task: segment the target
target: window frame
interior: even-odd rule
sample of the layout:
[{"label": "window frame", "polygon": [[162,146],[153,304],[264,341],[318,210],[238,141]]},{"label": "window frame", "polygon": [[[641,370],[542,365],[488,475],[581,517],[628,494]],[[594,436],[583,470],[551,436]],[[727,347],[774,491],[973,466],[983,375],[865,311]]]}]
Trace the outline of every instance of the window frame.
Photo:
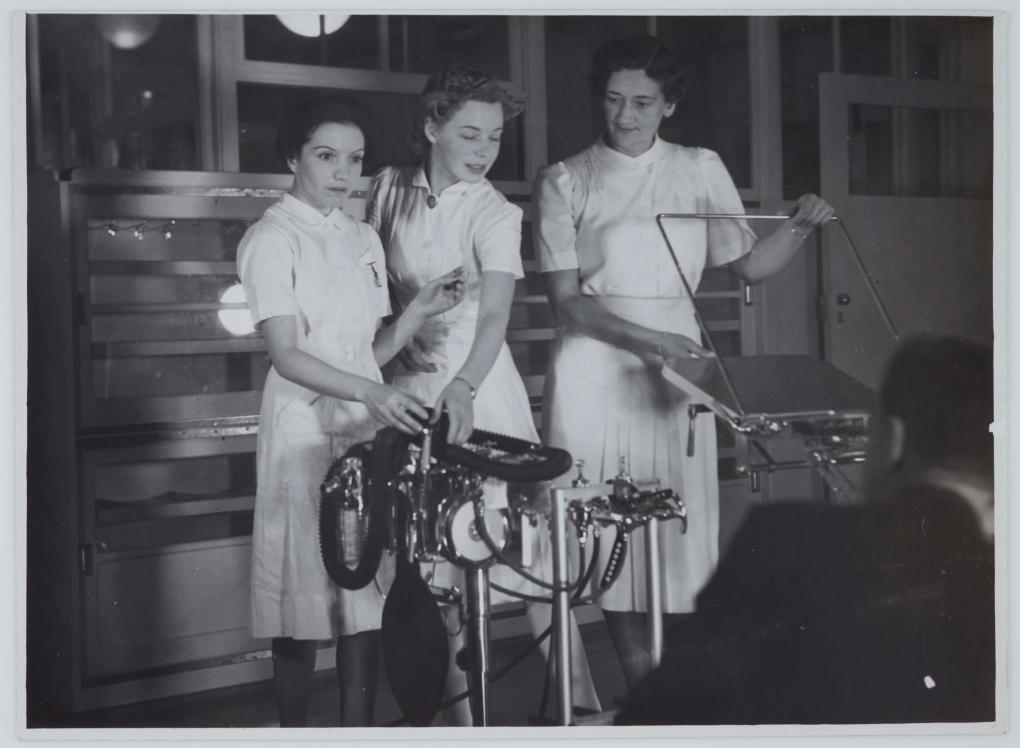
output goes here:
[{"label": "window frame", "polygon": [[[243,83],[406,94],[419,94],[428,79],[426,74],[250,60],[244,57],[244,15],[217,15],[206,17],[199,30],[200,65],[213,72],[203,91],[203,166],[211,170],[235,172],[240,170],[237,85]],[[502,81],[525,98],[523,151],[525,175],[532,174],[544,163],[545,153],[544,81],[540,76],[543,60],[535,56],[543,51],[543,21],[541,17],[508,16],[508,38],[510,81]]]}]

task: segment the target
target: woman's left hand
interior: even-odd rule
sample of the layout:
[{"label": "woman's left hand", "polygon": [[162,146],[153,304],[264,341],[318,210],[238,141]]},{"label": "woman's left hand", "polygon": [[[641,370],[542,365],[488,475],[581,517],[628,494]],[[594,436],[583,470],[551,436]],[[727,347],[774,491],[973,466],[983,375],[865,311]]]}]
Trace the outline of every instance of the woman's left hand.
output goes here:
[{"label": "woman's left hand", "polygon": [[455,378],[446,387],[440,395],[435,405],[432,419],[433,423],[437,422],[443,410],[447,411],[449,419],[448,441],[453,444],[461,444],[469,438],[473,430],[473,404],[470,387],[467,382],[459,378]]},{"label": "woman's left hand", "polygon": [[463,300],[466,290],[463,265],[431,281],[419,290],[414,299],[423,315],[427,317],[442,313],[454,307]]},{"label": "woman's left hand", "polygon": [[809,231],[827,222],[835,213],[834,207],[815,194],[806,193],[797,200],[795,211],[790,219],[794,227],[802,228]]}]

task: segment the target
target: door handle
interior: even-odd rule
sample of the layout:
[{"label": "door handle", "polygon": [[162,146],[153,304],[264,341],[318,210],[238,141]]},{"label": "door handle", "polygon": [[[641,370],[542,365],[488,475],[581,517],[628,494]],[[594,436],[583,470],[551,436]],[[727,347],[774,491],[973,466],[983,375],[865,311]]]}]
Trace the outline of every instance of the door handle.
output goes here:
[{"label": "door handle", "polygon": [[852,300],[850,295],[845,293],[839,293],[836,298],[836,304],[839,306],[848,306]]}]

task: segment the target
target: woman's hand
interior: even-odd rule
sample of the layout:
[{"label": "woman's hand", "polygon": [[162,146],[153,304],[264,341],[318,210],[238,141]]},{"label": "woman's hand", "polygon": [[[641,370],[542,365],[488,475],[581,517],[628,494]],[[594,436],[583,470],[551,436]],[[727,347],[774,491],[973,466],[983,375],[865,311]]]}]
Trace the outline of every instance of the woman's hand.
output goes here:
[{"label": "woman's hand", "polygon": [[811,193],[806,193],[797,200],[795,211],[791,217],[791,227],[795,232],[799,231],[805,235],[815,228],[827,222],[835,213],[834,207],[818,196]]},{"label": "woman's hand", "polygon": [[438,370],[436,364],[429,359],[428,354],[424,347],[413,337],[402,350],[397,355],[397,359],[408,372],[434,372]]},{"label": "woman's hand", "polygon": [[669,368],[673,371],[696,385],[700,385],[706,381],[715,369],[716,361],[715,354],[710,350],[701,346],[691,339],[679,334],[663,333],[659,343],[659,352],[662,358],[656,362]]},{"label": "woman's hand", "polygon": [[417,398],[394,387],[385,384],[373,382],[365,391],[361,400],[375,419],[387,426],[392,426],[410,434],[418,434],[429,415],[423,403]]},{"label": "woman's hand", "polygon": [[473,430],[473,404],[470,385],[464,380],[458,377],[453,379],[446,387],[440,395],[436,403],[433,413],[432,422],[437,422],[444,408],[449,417],[448,441],[453,444],[461,444],[469,438]]},{"label": "woman's hand", "polygon": [[419,290],[411,303],[416,307],[423,317],[428,317],[445,312],[459,304],[465,295],[466,289],[463,266],[459,266],[453,270],[431,281]]},{"label": "woman's hand", "polygon": [[667,333],[662,333],[658,341],[658,354],[666,361],[676,358],[713,358],[714,354],[711,350],[703,347],[690,338],[679,334]]}]

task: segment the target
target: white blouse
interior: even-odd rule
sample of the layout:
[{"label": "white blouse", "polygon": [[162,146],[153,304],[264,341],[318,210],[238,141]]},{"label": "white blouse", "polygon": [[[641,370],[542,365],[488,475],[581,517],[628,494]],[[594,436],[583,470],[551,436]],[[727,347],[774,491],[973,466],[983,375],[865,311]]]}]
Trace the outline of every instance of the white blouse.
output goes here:
[{"label": "white blouse", "polygon": [[[602,140],[566,160],[541,169],[535,181],[534,198],[537,208],[533,234],[541,272],[578,269],[582,295],[646,298],[674,298],[686,295],[654,216],[660,213],[745,213],[737,189],[717,154],[708,149],[679,146],[657,138],[650,150],[634,158],[609,148]],[[757,237],[744,220],[666,219],[663,225],[691,290],[697,289],[704,268],[725,265],[748,253]]]},{"label": "white blouse", "polygon": [[[350,217],[336,208],[325,215],[288,193],[266,211],[262,219],[249,228],[238,248],[238,272],[243,282],[252,319],[256,326],[271,316],[296,315],[301,319],[300,331],[314,334],[319,328],[331,328],[337,325],[336,318],[344,319],[345,310],[322,301],[332,297],[337,276],[348,272],[351,266],[357,267],[368,292],[369,304],[368,317],[377,319],[390,313],[384,252],[377,234],[367,225]],[[350,298],[343,301],[356,306],[358,299]]]},{"label": "white blouse", "polygon": [[430,189],[422,168],[399,168],[387,167],[372,179],[367,200],[366,219],[379,234],[386,251],[387,266],[397,299],[404,305],[429,281],[459,266],[465,269],[466,293],[464,301],[442,316],[459,318],[477,311],[481,289],[481,273],[485,271],[509,272],[516,278],[523,277],[520,249],[522,210],[511,203],[486,180],[471,184],[458,182],[444,189],[436,198],[435,207],[428,208]]}]

